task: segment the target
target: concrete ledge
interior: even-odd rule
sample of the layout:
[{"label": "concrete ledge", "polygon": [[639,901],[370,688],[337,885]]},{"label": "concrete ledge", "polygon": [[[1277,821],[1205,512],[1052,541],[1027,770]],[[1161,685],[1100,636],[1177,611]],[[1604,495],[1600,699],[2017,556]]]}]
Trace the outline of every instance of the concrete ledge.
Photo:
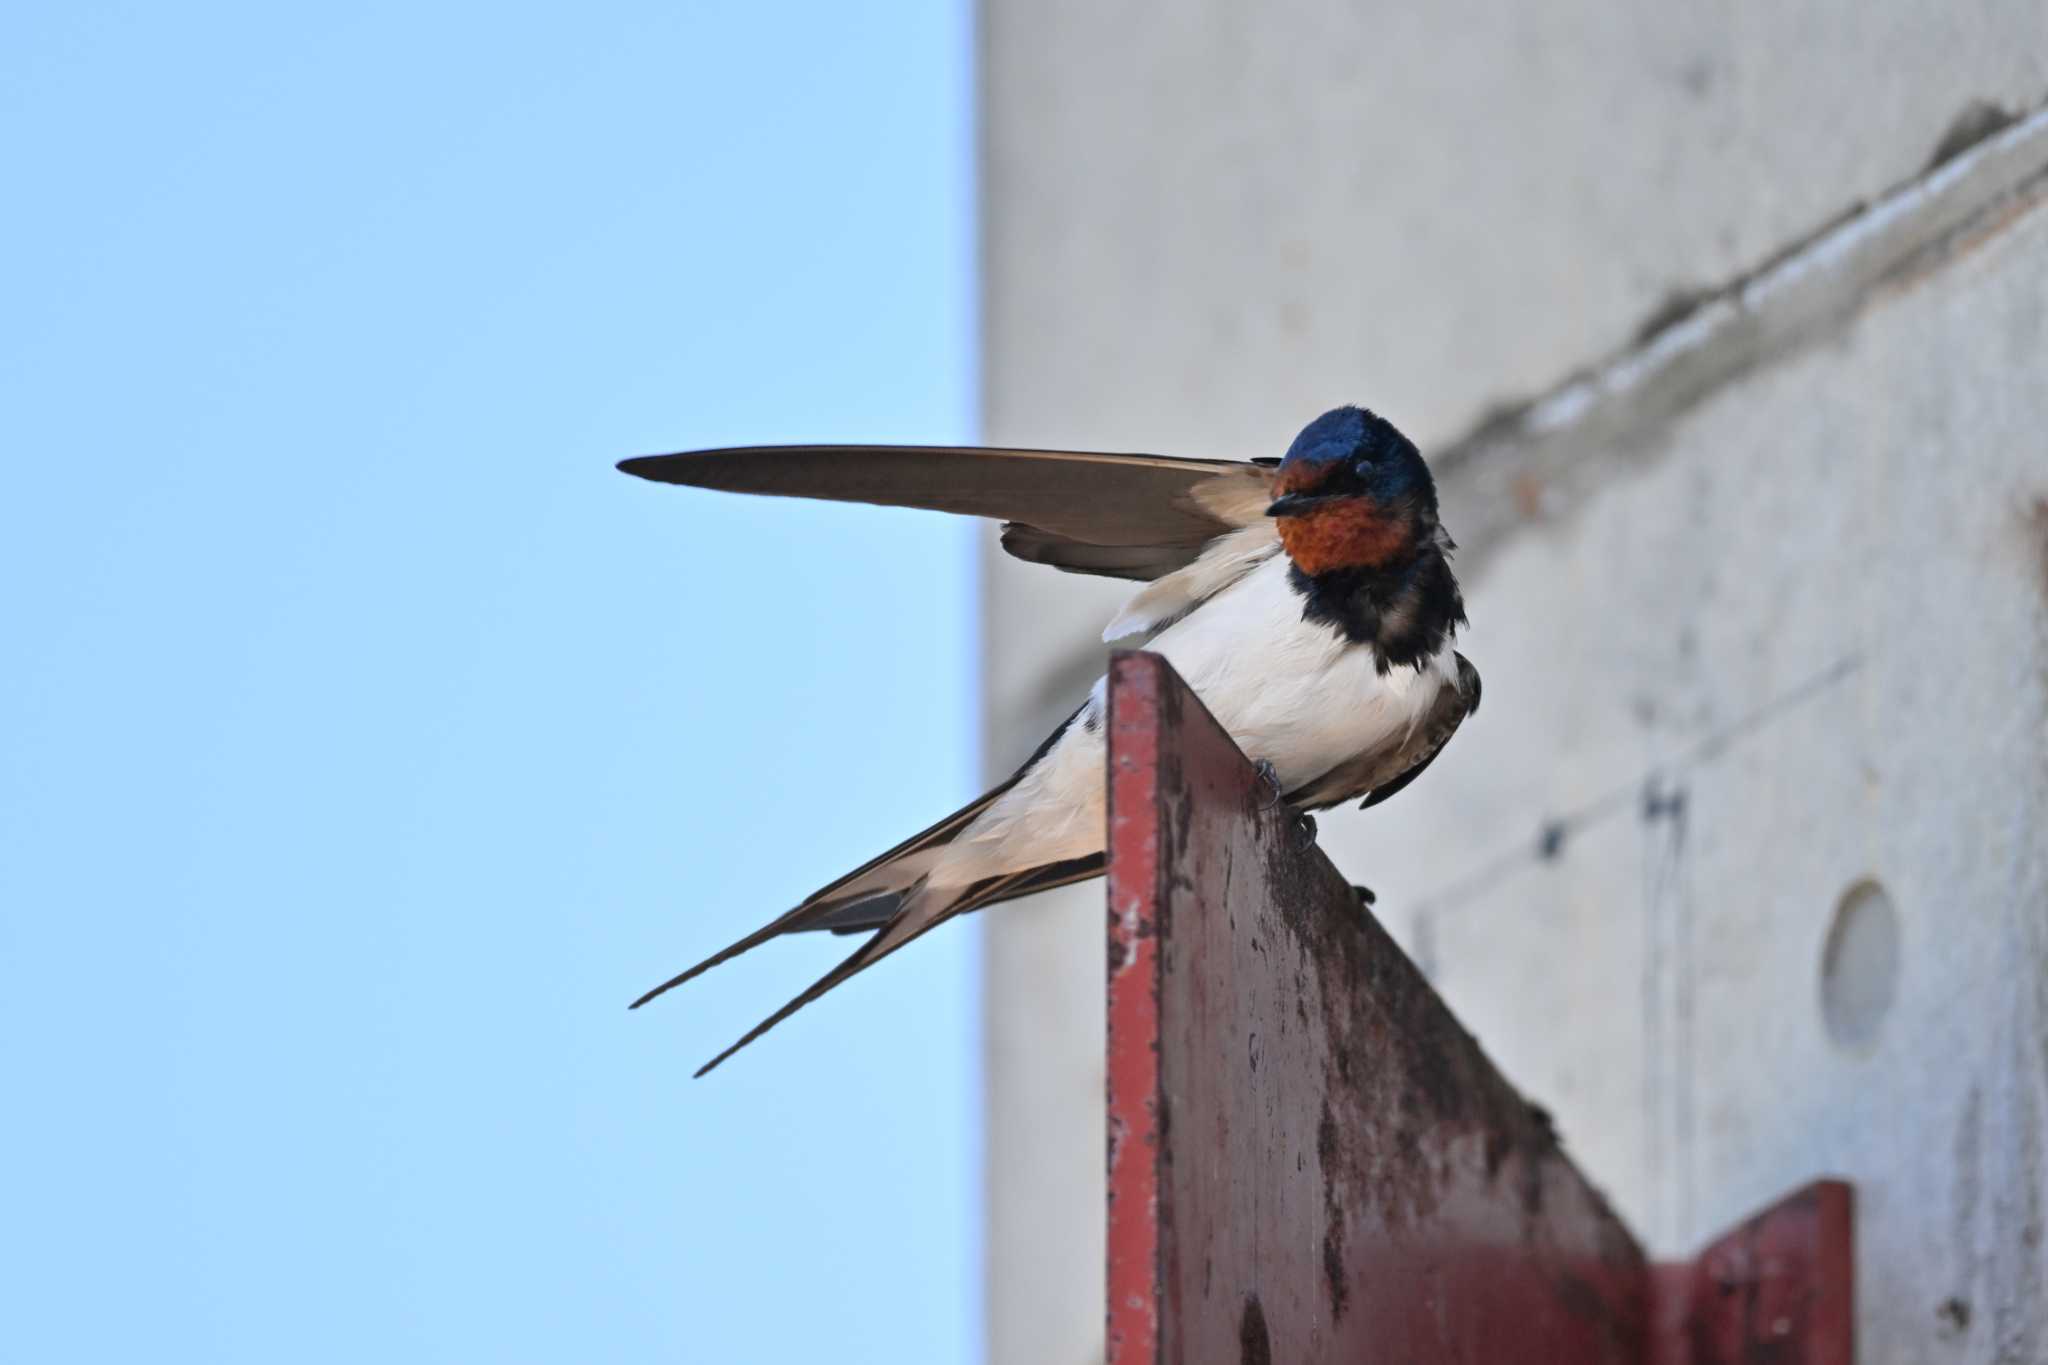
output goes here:
[{"label": "concrete ledge", "polygon": [[1920,176],[1848,211],[1735,280],[1688,298],[1649,321],[1637,342],[1534,399],[1504,407],[1434,457],[1451,526],[1456,527],[1467,566],[1479,561],[1517,527],[1562,516],[1613,475],[1615,465],[1641,459],[1647,435],[1711,393],[1763,364],[1833,333],[1876,297],[1911,284],[2048,197],[2048,106],[1945,155]]}]

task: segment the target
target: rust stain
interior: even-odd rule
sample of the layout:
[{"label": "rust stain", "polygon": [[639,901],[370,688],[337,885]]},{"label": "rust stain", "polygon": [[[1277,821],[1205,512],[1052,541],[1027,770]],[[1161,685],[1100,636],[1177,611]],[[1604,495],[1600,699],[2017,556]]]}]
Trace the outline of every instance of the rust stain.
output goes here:
[{"label": "rust stain", "polygon": [[1272,1365],[1273,1355],[1269,1331],[1257,1294],[1248,1296],[1240,1319],[1239,1336],[1239,1353],[1240,1365]]}]

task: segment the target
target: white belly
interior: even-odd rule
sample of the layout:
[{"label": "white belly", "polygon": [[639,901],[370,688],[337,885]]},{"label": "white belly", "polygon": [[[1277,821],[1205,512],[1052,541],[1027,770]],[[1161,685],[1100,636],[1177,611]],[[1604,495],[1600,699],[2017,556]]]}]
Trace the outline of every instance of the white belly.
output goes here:
[{"label": "white belly", "polygon": [[[1301,620],[1302,600],[1288,582],[1289,561],[1276,556],[1152,640],[1146,648],[1165,656],[1245,753],[1273,765],[1285,790],[1297,788],[1363,751],[1397,743],[1421,723],[1453,668],[1450,644],[1424,665],[1378,674],[1372,650],[1348,644],[1331,626]],[[967,884],[986,876],[1099,852],[1104,842],[1105,727],[1075,721],[1046,756],[952,845],[933,871],[935,883]],[[1098,681],[1088,704],[1099,718],[1105,710],[1106,679]]]}]

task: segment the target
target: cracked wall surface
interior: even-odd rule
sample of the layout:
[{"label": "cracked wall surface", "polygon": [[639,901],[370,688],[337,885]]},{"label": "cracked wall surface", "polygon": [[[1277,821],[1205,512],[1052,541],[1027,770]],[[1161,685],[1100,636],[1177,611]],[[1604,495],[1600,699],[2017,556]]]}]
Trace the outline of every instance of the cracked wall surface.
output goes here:
[{"label": "cracked wall surface", "polygon": [[[1986,116],[2034,109],[2048,90],[2048,12],[2032,3],[1649,7],[1317,6],[1007,4],[984,10],[985,435],[989,440],[1205,455],[1276,454],[1304,419],[1341,400],[1369,403],[1405,426],[1438,462],[1475,621],[1465,647],[1487,679],[1486,707],[1420,784],[1379,810],[1324,819],[1324,846],[1381,894],[1381,912],[1511,1077],[1555,1112],[1571,1150],[1657,1248],[1682,1249],[1789,1185],[1831,1171],[1859,1182],[1863,1361],[2042,1359],[2042,1125],[2048,1112],[2048,490],[2048,211],[2038,203],[2048,126]],[[991,1360],[1084,1361],[1100,1356],[1101,907],[1085,890],[987,918]],[[1021,758],[1099,667],[1092,638],[1120,589],[1006,562],[991,551],[985,591],[991,767]]]}]

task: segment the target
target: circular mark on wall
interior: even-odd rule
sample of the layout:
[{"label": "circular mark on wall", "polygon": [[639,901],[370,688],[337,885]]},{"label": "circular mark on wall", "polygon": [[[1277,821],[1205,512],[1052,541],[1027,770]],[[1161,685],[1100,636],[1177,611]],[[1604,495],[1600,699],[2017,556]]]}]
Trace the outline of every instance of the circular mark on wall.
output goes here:
[{"label": "circular mark on wall", "polygon": [[1829,1038],[1840,1048],[1859,1052],[1870,1050],[1896,995],[1901,953],[1898,915],[1888,892],[1874,879],[1863,879],[1850,886],[1838,901],[1824,946],[1820,986],[1822,1012]]}]

